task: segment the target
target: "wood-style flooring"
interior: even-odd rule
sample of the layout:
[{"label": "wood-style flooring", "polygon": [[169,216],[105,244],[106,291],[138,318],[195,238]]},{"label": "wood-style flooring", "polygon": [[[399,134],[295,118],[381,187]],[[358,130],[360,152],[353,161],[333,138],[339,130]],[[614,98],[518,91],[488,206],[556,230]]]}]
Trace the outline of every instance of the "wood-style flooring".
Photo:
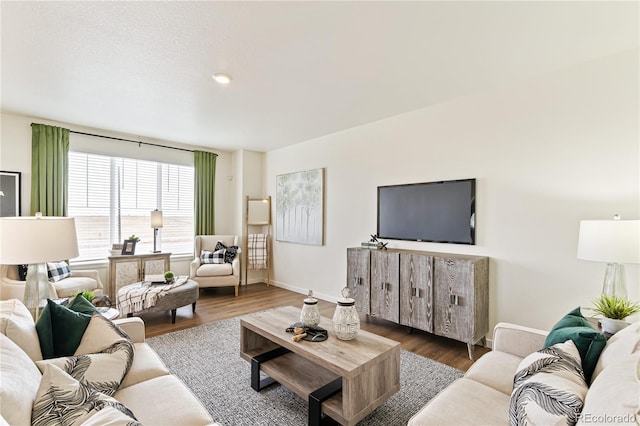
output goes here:
[{"label": "wood-style flooring", "polygon": [[[149,313],[141,316],[146,326],[146,336],[151,337],[171,332],[280,306],[290,305],[302,308],[304,295],[277,287],[264,284],[252,284],[240,287],[238,297],[234,297],[234,287],[202,289],[196,306],[196,313],[192,313],[191,305],[177,309],[176,324],[171,324],[171,316],[169,312]],[[465,371],[474,363],[468,357],[466,344],[389,322],[361,314],[361,329],[390,338],[401,343],[401,348]],[[319,300],[319,309],[322,316],[332,319],[335,309],[335,304]],[[476,345],[476,359],[489,350]]]}]

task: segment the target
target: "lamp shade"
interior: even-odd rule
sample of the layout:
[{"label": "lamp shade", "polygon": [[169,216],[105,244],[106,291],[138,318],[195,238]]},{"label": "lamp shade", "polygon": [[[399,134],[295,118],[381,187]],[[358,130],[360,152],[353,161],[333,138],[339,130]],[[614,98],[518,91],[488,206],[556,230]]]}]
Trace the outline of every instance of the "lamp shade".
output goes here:
[{"label": "lamp shade", "polygon": [[640,220],[583,220],[580,223],[577,257],[583,260],[595,261],[611,263],[640,263]]},{"label": "lamp shade", "polygon": [[42,263],[70,259],[79,255],[75,222],[74,218],[66,217],[1,217],[0,222],[0,263],[9,265]]},{"label": "lamp shade", "polygon": [[151,211],[151,227],[154,228],[162,228],[163,226],[163,216],[162,211],[160,211],[156,209],[157,210]]}]

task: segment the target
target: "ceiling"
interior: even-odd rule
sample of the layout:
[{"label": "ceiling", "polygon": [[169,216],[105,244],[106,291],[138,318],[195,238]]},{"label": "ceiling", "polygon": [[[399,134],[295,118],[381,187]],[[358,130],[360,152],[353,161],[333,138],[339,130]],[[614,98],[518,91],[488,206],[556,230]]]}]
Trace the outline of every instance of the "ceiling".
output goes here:
[{"label": "ceiling", "polygon": [[[35,2],[1,2],[1,111],[9,112],[138,136],[227,150],[243,149],[268,151],[480,91],[490,90],[544,73],[639,47],[639,2],[485,2],[481,1],[363,2],[211,2],[57,1]],[[222,87],[210,77],[215,72],[232,74],[232,83]]]}]

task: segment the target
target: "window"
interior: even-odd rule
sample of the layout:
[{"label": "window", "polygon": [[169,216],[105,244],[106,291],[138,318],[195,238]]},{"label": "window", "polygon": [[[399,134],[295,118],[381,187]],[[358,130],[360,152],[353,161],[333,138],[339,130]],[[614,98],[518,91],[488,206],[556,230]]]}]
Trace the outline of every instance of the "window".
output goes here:
[{"label": "window", "polygon": [[132,159],[105,156],[75,152],[69,152],[69,198],[68,215],[75,217],[80,255],[73,260],[92,260],[103,259],[110,255],[112,243],[121,243],[133,233],[141,238],[136,247],[136,253],[150,253],[153,249],[153,230],[150,225],[150,212],[156,208],[163,211],[163,226],[158,233],[158,249],[175,254],[192,254],[194,232],[193,215],[194,173],[193,167]]}]

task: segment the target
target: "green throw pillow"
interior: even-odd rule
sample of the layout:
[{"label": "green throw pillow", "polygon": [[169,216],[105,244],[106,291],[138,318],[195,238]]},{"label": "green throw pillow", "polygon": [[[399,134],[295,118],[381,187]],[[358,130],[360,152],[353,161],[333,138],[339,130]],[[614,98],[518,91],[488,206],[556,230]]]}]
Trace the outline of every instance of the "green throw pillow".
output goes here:
[{"label": "green throw pillow", "polygon": [[47,359],[73,355],[78,347],[91,318],[91,315],[73,311],[48,299],[46,305],[36,323],[36,328],[41,348],[43,358]]},{"label": "green throw pillow", "polygon": [[544,349],[559,343],[563,343],[568,340],[572,340],[575,344],[580,354],[582,365],[587,383],[589,383],[599,357],[601,352],[606,344],[606,339],[603,334],[594,329],[580,311],[579,307],[566,314],[552,329],[545,340]]},{"label": "green throw pillow", "polygon": [[70,300],[70,302],[65,306],[73,311],[85,314],[92,315],[98,311],[94,305],[84,297],[80,295],[78,295]]}]

